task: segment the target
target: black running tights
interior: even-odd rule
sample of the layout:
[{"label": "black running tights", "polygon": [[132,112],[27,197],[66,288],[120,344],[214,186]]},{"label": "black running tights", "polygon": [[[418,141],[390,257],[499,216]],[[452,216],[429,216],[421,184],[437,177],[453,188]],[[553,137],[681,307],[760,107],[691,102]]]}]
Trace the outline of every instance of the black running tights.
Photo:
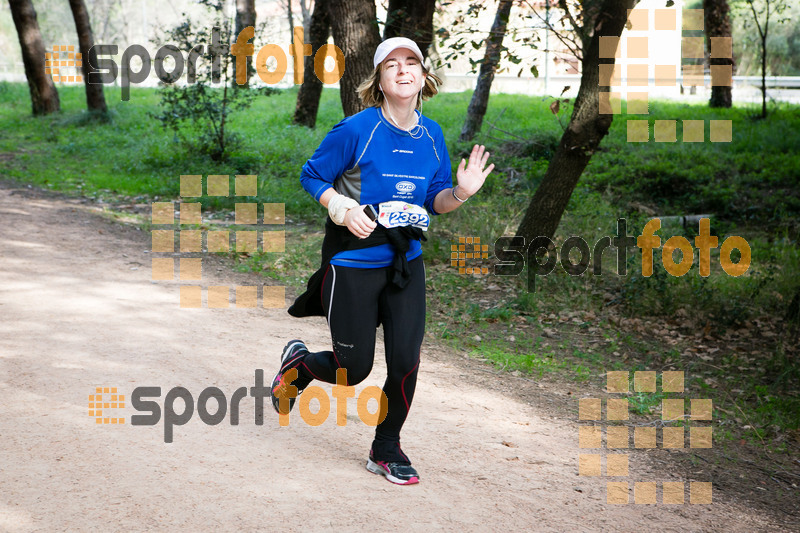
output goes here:
[{"label": "black running tights", "polygon": [[409,461],[399,446],[400,432],[408,413],[414,394],[420,357],[420,349],[424,334],[426,310],[425,293],[425,272],[422,256],[409,262],[411,278],[407,286],[401,289],[390,283],[388,276],[391,267],[368,269],[330,265],[324,279],[322,294],[324,308],[331,333],[333,351],[310,353],[299,366],[299,386],[314,379],[336,384],[336,372],[340,367],[347,370],[347,385],[356,385],[368,377],[373,365],[377,325],[383,323],[387,371],[387,376],[383,389],[388,401],[387,417],[377,426],[372,448],[375,460],[388,461]]}]

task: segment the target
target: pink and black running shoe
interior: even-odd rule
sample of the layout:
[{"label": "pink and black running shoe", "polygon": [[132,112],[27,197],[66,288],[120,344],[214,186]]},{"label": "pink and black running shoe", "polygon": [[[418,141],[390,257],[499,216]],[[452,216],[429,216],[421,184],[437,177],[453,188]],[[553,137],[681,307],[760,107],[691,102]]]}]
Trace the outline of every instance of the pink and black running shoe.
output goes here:
[{"label": "pink and black running shoe", "polygon": [[[296,399],[305,387],[298,387],[297,394],[289,396],[288,392],[288,388],[294,384],[296,386],[299,381],[296,376],[289,384],[284,377],[289,369],[297,368],[302,357],[309,353],[304,343],[299,340],[291,340],[285,347],[281,356],[281,365],[280,369],[273,380],[271,388],[271,397],[273,406],[276,412],[280,414],[288,414],[294,406]],[[280,399],[288,397],[289,403],[288,409],[285,413],[280,408]]]},{"label": "pink and black running shoe", "polygon": [[419,476],[416,470],[408,462],[387,462],[374,460],[372,451],[370,451],[370,455],[366,465],[367,470],[373,473],[385,476],[387,480],[393,483],[401,485],[409,485],[419,483]]}]

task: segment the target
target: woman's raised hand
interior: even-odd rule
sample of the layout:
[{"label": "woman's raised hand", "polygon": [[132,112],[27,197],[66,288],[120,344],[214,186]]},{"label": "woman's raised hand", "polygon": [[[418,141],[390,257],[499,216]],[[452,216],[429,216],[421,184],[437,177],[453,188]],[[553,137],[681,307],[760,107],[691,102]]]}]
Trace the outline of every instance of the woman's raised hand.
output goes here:
[{"label": "woman's raised hand", "polygon": [[476,144],[471,151],[468,163],[463,158],[458,167],[457,172],[458,196],[464,199],[470,197],[479,191],[488,176],[494,168],[494,163],[486,167],[490,153],[485,151],[485,146]]}]

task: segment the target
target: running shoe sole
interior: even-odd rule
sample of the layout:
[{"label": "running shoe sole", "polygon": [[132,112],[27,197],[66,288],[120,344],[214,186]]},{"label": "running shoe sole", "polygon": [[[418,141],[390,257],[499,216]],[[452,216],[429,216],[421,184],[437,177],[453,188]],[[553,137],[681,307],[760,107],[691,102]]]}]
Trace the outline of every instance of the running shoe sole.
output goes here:
[{"label": "running shoe sole", "polygon": [[[287,413],[282,413],[279,408],[279,399],[274,394],[275,389],[280,385],[282,377],[286,371],[287,365],[293,363],[296,359],[306,354],[302,353],[297,355],[296,347],[301,347],[305,353],[308,353],[307,349],[302,341],[298,340],[291,340],[283,349],[281,357],[281,366],[279,371],[273,380],[270,392],[274,409],[279,414],[289,414]],[[289,398],[289,412],[291,411],[295,403],[297,397],[303,391],[298,389],[296,397]],[[296,355],[295,358],[291,356]]]}]

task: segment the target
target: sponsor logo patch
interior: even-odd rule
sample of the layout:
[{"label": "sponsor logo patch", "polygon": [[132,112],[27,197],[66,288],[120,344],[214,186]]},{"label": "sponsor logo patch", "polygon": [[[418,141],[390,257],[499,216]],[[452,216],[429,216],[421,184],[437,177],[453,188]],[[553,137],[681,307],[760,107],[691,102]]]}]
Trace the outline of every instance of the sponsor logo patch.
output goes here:
[{"label": "sponsor logo patch", "polygon": [[403,192],[408,193],[412,192],[416,189],[416,185],[411,182],[407,181],[402,181],[396,184],[396,188],[398,192]]}]

